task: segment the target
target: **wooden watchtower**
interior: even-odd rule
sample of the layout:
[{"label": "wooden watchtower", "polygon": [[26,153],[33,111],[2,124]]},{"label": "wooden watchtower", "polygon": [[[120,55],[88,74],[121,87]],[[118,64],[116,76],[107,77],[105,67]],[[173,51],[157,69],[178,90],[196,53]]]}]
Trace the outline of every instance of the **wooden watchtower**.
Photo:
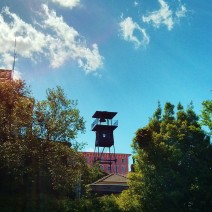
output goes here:
[{"label": "wooden watchtower", "polygon": [[[92,117],[92,118],[96,118],[95,119],[91,126],[91,130],[96,132],[95,149],[94,151],[96,156],[94,159],[94,163],[97,162],[101,164],[109,164],[110,166],[110,172],[111,170],[111,165],[114,161],[116,163],[115,149],[114,142],[114,137],[113,132],[118,126],[118,121],[113,119],[117,112],[100,111],[96,111]],[[102,154],[107,151],[108,150],[109,155],[108,159],[104,159],[102,158]],[[111,146],[113,149],[113,153],[111,153]]]}]

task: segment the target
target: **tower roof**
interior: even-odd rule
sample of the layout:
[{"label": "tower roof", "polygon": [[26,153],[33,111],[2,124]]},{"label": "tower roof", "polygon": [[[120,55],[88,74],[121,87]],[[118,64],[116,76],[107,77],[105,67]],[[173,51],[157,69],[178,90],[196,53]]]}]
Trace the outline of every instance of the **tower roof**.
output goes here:
[{"label": "tower roof", "polygon": [[111,119],[118,113],[116,112],[101,111],[96,111],[92,117],[93,118],[98,118],[102,119],[101,118],[107,119]]}]

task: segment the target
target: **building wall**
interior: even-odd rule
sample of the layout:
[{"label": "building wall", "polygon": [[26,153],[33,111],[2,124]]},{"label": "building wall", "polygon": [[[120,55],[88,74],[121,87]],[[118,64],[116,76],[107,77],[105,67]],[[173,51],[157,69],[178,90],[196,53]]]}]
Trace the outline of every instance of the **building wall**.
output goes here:
[{"label": "building wall", "polygon": [[12,70],[0,69],[0,83],[4,83],[12,80]]},{"label": "building wall", "polygon": [[[100,167],[102,170],[103,171],[109,174],[110,173],[117,173],[123,175],[124,175],[128,174],[129,170],[128,171],[129,163],[128,159],[130,155],[131,154],[127,154],[117,153],[115,154],[117,161],[115,165],[115,162],[112,162],[111,169],[110,171],[110,165],[108,164],[101,164],[100,162]],[[89,165],[93,165],[94,159],[95,158],[97,157],[97,153],[91,152],[82,152],[83,156],[85,157],[87,162]],[[103,153],[102,155],[102,159],[105,160],[109,159],[109,153]],[[111,159],[114,159],[114,155],[112,153],[111,155]]]}]

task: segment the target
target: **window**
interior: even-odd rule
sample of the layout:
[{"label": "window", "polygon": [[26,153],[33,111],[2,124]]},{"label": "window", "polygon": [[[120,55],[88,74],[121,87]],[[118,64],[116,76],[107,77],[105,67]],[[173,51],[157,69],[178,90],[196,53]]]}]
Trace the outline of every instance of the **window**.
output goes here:
[{"label": "window", "polygon": [[118,173],[118,166],[115,166],[114,169],[115,173]]},{"label": "window", "polygon": [[109,167],[108,165],[108,171],[112,170],[111,169],[110,165]]},{"label": "window", "polygon": [[103,172],[104,169],[104,166],[102,165],[101,164],[100,168]]},{"label": "window", "polygon": [[122,159],[122,163],[125,163],[125,159],[123,157]]},{"label": "window", "polygon": [[102,158],[101,157],[100,162],[104,162],[104,159]]},{"label": "window", "polygon": [[102,136],[104,138],[106,138],[107,134],[105,133],[103,133]]},{"label": "window", "polygon": [[122,173],[126,172],[125,171],[125,167],[123,165],[122,167]]}]

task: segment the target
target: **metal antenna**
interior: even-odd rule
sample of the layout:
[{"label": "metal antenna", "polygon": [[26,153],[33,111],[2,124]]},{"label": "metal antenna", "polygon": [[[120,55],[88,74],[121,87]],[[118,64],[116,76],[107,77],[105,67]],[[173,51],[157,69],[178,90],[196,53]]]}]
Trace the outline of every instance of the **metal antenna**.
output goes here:
[{"label": "metal antenna", "polygon": [[16,53],[16,38],[15,36],[15,40],[14,51],[14,59],[12,69],[12,77],[13,77],[15,65]]}]

